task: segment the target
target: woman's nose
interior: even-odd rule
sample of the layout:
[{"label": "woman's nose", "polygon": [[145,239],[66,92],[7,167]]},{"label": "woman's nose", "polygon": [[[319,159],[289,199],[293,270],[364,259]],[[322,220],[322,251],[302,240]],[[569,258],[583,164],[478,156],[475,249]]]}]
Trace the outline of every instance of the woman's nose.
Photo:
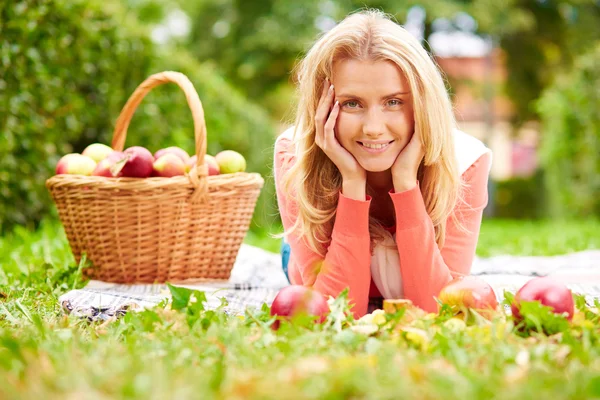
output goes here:
[{"label": "woman's nose", "polygon": [[366,115],[363,124],[363,132],[366,136],[374,138],[381,136],[385,130],[385,126],[383,116],[378,110],[370,110]]}]

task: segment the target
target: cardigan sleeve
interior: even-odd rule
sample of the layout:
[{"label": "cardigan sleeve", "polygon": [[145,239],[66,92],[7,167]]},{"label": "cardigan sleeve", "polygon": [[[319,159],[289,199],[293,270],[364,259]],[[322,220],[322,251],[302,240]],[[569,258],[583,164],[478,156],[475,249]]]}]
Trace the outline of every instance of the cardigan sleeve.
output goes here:
[{"label": "cardigan sleeve", "polygon": [[435,240],[434,226],[428,214],[418,184],[415,188],[399,193],[390,193],[394,206],[396,217],[396,242],[399,254],[404,295],[416,305],[430,312],[436,311],[437,305],[434,297],[438,295],[440,290],[455,276],[469,275],[475,254],[483,212],[488,202],[487,182],[491,161],[491,153],[484,154],[463,173],[462,177],[467,189],[463,196],[464,203],[457,205],[453,213],[458,220],[459,224],[451,217],[447,219],[445,242],[441,250]]},{"label": "cardigan sleeve", "polygon": [[[291,249],[289,264],[289,275],[292,283],[311,287],[325,295],[338,296],[345,288],[349,288],[349,301],[353,305],[352,312],[358,317],[366,314],[371,280],[370,264],[371,256],[370,252],[369,215],[370,198],[364,201],[356,200],[346,197],[340,192],[336,212],[335,221],[326,254],[324,258],[310,249],[306,242],[295,233],[291,233],[286,237]],[[281,180],[286,172],[295,163],[295,156],[291,150],[292,142],[288,139],[280,138],[275,144],[274,176],[279,210],[285,231],[291,229],[298,216],[298,208],[294,193],[283,193]]]}]

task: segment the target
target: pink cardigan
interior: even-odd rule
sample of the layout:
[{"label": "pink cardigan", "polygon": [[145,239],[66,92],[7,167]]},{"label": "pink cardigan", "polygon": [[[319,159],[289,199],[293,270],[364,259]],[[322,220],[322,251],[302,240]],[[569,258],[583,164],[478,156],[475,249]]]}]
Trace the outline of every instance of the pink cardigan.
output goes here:
[{"label": "pink cardigan", "polygon": [[[396,218],[396,232],[395,239],[399,256],[401,281],[404,297],[425,310],[433,313],[438,308],[434,296],[455,276],[469,274],[475,253],[483,211],[488,201],[487,185],[492,153],[488,151],[475,160],[462,175],[468,189],[465,194],[466,203],[455,210],[467,232],[460,230],[452,220],[448,218],[445,244],[441,250],[436,243],[433,223],[427,213],[418,185],[413,189],[399,193],[390,193],[394,205]],[[368,223],[370,200],[363,201],[353,200],[340,193],[332,236],[325,259],[311,250],[302,239],[293,234],[286,237],[292,249],[288,268],[291,282],[311,287],[326,295],[336,296],[345,289],[349,287],[349,297],[355,316],[360,317],[367,312],[369,297],[381,297],[371,278],[371,256]],[[276,142],[274,159],[277,196],[281,218],[285,229],[289,229],[297,217],[297,205],[282,193],[280,178],[295,161],[292,141],[282,137]]]}]

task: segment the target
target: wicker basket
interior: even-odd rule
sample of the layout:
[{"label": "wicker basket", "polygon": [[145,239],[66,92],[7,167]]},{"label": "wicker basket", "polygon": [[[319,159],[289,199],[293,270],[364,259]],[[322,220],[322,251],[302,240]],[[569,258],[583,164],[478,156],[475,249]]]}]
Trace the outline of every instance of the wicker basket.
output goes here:
[{"label": "wicker basket", "polygon": [[112,142],[112,149],[123,151],[129,123],[136,109],[144,97],[152,88],[170,82],[176,83],[184,92],[193,117],[197,162],[188,175],[169,178],[113,178],[72,175],[55,175],[45,182],[55,203],[75,258],[79,262],[83,253],[94,265],[86,271],[92,278],[111,282],[134,283],[199,280],[221,280],[228,279],[243,239],[248,229],[258,196],[265,180],[258,173],[239,173],[208,176],[204,160],[206,152],[206,127],[202,105],[192,83],[181,73],[167,71],[150,76],[138,87],[126,103],[117,121]]}]

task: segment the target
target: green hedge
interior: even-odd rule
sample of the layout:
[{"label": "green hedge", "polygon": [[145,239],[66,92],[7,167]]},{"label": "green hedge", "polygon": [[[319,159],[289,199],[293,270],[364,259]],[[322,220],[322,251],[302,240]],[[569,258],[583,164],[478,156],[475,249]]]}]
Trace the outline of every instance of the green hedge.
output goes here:
[{"label": "green hedge", "polygon": [[[100,0],[34,0],[0,5],[0,68],[3,72],[0,78],[0,135],[0,193],[3,200],[0,204],[0,234],[17,224],[33,227],[54,209],[44,184],[61,155],[73,151],[80,151],[91,142],[110,143],[114,124],[124,103],[138,84],[151,74],[164,70],[179,70],[188,76],[198,91],[205,107],[208,132],[208,152],[214,153],[223,148],[237,149],[247,157],[249,170],[259,172],[268,179],[274,128],[265,112],[248,101],[221,78],[216,68],[200,63],[181,50],[166,55],[149,40],[149,32],[141,28],[133,15],[124,11],[120,3]],[[126,145],[143,145],[154,151],[166,145],[179,145],[193,152],[192,120],[183,95],[174,84],[155,89],[142,104],[130,126]],[[275,217],[272,184],[268,184],[255,215],[254,226],[265,225]]]},{"label": "green hedge", "polygon": [[49,212],[51,201],[44,185],[45,180],[52,174],[59,156],[74,150],[79,152],[84,145],[97,139],[109,131],[123,99],[135,88],[134,84],[144,77],[151,63],[152,46],[146,35],[127,28],[133,24],[123,14],[116,18],[113,9],[100,0],[59,0],[7,2],[0,6],[0,71],[0,102],[2,109],[0,113],[0,174],[2,203],[0,201],[0,232],[4,232],[14,224],[32,226]]},{"label": "green hedge", "polygon": [[501,181],[495,181],[493,187],[494,212],[493,217],[497,218],[518,219],[538,219],[546,217],[546,199],[544,185],[544,179],[542,171],[538,170],[533,176],[525,178],[517,178]]},{"label": "green hedge", "polygon": [[560,217],[586,217],[600,214],[600,68],[600,44],[596,43],[592,50],[575,61],[572,70],[558,78],[551,88],[545,91],[538,104],[543,124],[543,139],[541,149],[541,160],[546,172],[546,184],[548,192],[550,211],[552,215]]}]

